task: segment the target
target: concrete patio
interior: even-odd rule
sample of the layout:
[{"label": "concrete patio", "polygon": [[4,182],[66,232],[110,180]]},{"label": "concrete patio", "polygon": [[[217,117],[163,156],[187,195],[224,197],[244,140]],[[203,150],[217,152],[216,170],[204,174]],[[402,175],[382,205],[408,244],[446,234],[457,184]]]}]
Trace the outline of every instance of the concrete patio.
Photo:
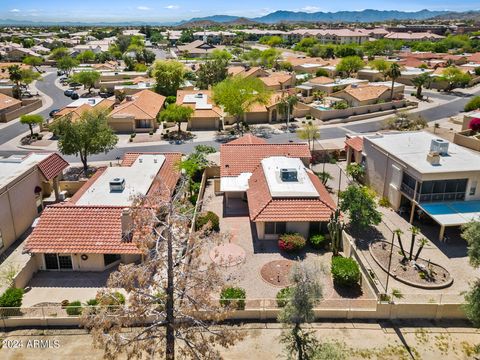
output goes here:
[{"label": "concrete patio", "polygon": [[36,273],[32,278],[26,288],[22,304],[23,307],[28,307],[43,303],[59,303],[63,300],[73,301],[78,300],[83,302],[96,297],[97,291],[106,286],[107,280],[111,273],[118,268],[114,267],[102,272],[59,272],[41,271]]}]

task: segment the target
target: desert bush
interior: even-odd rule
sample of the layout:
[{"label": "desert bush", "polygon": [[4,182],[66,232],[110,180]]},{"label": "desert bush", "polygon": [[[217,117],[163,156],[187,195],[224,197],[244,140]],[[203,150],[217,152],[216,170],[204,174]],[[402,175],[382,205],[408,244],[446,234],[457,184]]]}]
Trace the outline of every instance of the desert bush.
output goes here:
[{"label": "desert bush", "polygon": [[467,111],[472,111],[478,109],[480,109],[480,96],[476,96],[470,100],[464,107],[464,111],[469,112]]},{"label": "desert bush", "polygon": [[289,287],[285,287],[277,292],[276,296],[277,306],[281,308],[281,307],[285,307],[288,302],[290,298],[292,293],[292,289]]},{"label": "desert bush", "polygon": [[283,234],[279,237],[278,244],[279,248],[284,251],[289,252],[293,252],[301,249],[305,247],[306,243],[306,241],[304,237],[297,233],[285,233],[287,234]]},{"label": "desert bush", "polygon": [[309,239],[309,241],[313,247],[317,248],[318,249],[323,249],[327,247],[329,243],[329,240],[326,235],[322,234],[313,234]]},{"label": "desert bush", "polygon": [[6,290],[0,297],[0,307],[21,307],[23,298],[24,290],[20,288],[15,288],[11,287]]},{"label": "desert bush", "polygon": [[77,300],[77,301],[70,302],[66,309],[67,314],[71,316],[76,316],[80,315],[82,311],[82,307],[81,302]]},{"label": "desert bush", "polygon": [[341,286],[350,287],[357,285],[359,283],[361,275],[359,267],[356,261],[350,258],[346,258],[338,256],[332,258],[331,267],[331,272],[333,277],[334,283]]},{"label": "desert bush", "polygon": [[197,230],[201,229],[206,225],[209,223],[210,225],[211,230],[219,232],[218,231],[220,230],[219,223],[219,219],[218,215],[213,212],[209,211],[207,211],[207,212],[199,214],[196,219],[195,226]]},{"label": "desert bush", "polygon": [[243,310],[245,307],[246,292],[243,288],[237,287],[226,287],[222,289],[220,296],[220,304],[223,306],[228,306],[234,308],[238,310]]}]

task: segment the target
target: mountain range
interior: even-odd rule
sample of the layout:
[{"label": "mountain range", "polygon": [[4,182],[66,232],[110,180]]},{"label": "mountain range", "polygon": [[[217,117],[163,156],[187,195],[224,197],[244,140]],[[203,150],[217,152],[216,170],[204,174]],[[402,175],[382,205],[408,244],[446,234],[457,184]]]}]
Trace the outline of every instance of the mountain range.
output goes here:
[{"label": "mountain range", "polygon": [[279,10],[260,17],[252,18],[247,18],[228,15],[215,15],[211,16],[194,18],[177,22],[143,21],[95,22],[71,21],[40,21],[9,19],[0,19],[0,26],[10,25],[17,26],[47,26],[51,25],[68,26],[90,26],[94,25],[103,26],[139,26],[143,25],[166,26],[173,26],[178,25],[183,26],[190,23],[231,24],[261,23],[268,24],[272,24],[284,22],[332,22],[381,22],[393,20],[416,20],[439,19],[464,19],[479,18],[480,11],[459,12],[445,11],[431,11],[426,9],[414,12],[408,12],[393,10],[387,10],[383,11],[370,9],[359,11],[319,12],[299,12]]}]

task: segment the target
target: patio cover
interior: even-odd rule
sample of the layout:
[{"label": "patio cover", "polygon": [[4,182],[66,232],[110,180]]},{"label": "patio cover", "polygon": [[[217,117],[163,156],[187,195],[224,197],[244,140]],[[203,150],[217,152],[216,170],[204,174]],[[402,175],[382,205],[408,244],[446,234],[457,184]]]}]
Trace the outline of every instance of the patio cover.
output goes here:
[{"label": "patio cover", "polygon": [[457,226],[465,224],[475,219],[480,219],[480,199],[475,201],[444,202],[439,203],[419,204],[419,207],[424,211],[439,224],[442,226]]},{"label": "patio cover", "polygon": [[313,88],[312,86],[306,85],[297,85],[296,87],[297,89],[306,90],[312,90]]}]

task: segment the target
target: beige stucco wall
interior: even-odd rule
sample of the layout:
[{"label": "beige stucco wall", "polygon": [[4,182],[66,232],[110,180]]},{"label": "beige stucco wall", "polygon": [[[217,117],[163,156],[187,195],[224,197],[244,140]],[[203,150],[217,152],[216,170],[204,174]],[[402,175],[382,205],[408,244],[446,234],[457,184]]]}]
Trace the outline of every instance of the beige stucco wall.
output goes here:
[{"label": "beige stucco wall", "polygon": [[[286,232],[293,233],[298,233],[302,235],[307,240],[309,236],[309,230],[310,226],[309,222],[286,222]],[[279,235],[265,234],[265,222],[255,222],[257,233],[258,238],[262,240],[266,240],[277,239]]]},{"label": "beige stucco wall", "polygon": [[36,186],[41,186],[40,174],[37,168],[33,168],[4,188],[0,190],[0,229],[4,243],[4,247],[0,249],[0,254],[4,251],[21,235],[29,228],[33,221],[38,215],[37,210],[35,194],[34,190]]},{"label": "beige stucco wall", "polygon": [[[85,253],[77,253],[73,254],[70,254],[72,258],[73,271],[102,271],[113,266],[117,265],[121,262],[125,264],[135,262],[140,260],[140,255],[133,255],[129,254],[121,255],[121,260],[110,264],[106,268],[105,266],[103,254],[85,254],[88,256],[87,260],[84,260],[80,257]],[[44,264],[43,254],[34,254],[35,262],[38,270],[46,270]]]},{"label": "beige stucco wall", "polygon": [[107,121],[108,121],[108,125],[116,132],[121,133],[130,133],[134,131],[135,130],[134,119],[135,118],[131,117],[125,116],[127,117],[109,117]]},{"label": "beige stucco wall", "polygon": [[194,118],[193,118],[188,121],[187,130],[191,131],[202,130],[217,130],[219,129],[219,125],[220,119],[217,117],[196,117]]}]

